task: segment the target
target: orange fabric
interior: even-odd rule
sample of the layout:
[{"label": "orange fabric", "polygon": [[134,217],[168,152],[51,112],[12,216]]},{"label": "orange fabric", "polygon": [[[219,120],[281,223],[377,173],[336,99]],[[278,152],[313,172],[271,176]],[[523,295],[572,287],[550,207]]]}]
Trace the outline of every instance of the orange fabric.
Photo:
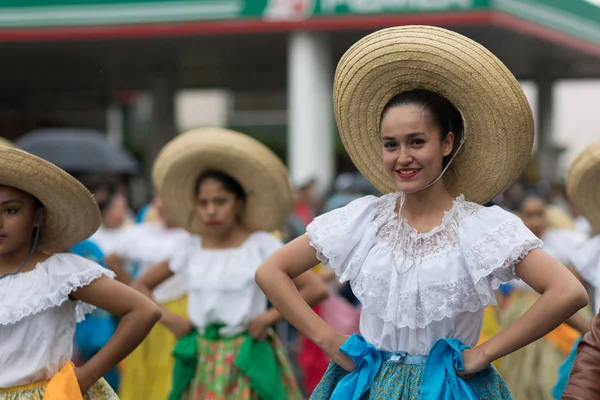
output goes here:
[{"label": "orange fabric", "polygon": [[43,400],[82,400],[83,398],[76,375],[73,363],[69,362],[56,374],[51,379],[45,389]]},{"label": "orange fabric", "polygon": [[580,333],[575,329],[564,323],[558,327],[548,334],[547,333],[546,338],[557,347],[560,351],[566,355],[568,354],[572,348],[575,341],[580,337]]}]

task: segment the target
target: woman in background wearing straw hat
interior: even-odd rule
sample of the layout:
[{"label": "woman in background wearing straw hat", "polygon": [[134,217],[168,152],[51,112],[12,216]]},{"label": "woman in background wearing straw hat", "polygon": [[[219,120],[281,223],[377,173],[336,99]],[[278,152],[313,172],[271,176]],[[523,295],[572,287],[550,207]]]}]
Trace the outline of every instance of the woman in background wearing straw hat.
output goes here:
[{"label": "woman in background wearing straw hat", "polygon": [[[156,159],[153,176],[154,183],[167,211],[179,225],[202,236],[192,236],[175,257],[149,270],[133,285],[147,293],[173,274],[183,276],[189,285],[188,300],[188,320],[164,311],[163,321],[180,339],[173,352],[176,358],[170,399],[251,399],[294,400],[302,397],[283,349],[270,326],[282,318],[275,308],[267,310],[267,299],[256,285],[253,278],[257,267],[283,244],[268,232],[280,227],[292,209],[291,192],[285,168],[281,162],[268,148],[246,135],[221,129],[211,128],[185,133],[167,144]],[[308,304],[315,304],[327,297],[327,288],[316,274],[308,273],[297,278],[296,283]]]},{"label": "woman in background wearing straw hat", "polygon": [[[177,339],[170,330],[161,324],[155,326],[143,342],[125,361],[122,368],[122,376],[119,394],[120,400],[164,400],[168,397],[171,387],[173,364],[172,350]],[[156,195],[151,206],[156,219],[137,224],[123,231],[120,236],[118,244],[107,258],[109,265],[122,265],[126,263],[139,263],[139,275],[144,275],[147,270],[165,260],[169,260],[179,252],[179,247],[190,239],[190,235],[186,230],[176,227],[173,219],[169,217],[160,198]],[[167,310],[181,316],[187,316],[187,283],[181,276],[174,276],[155,288],[152,294],[155,301]]]},{"label": "woman in background wearing straw hat", "polygon": [[[516,399],[549,400],[553,398],[552,389],[557,380],[559,366],[567,357],[574,344],[582,334],[589,330],[589,323],[593,314],[585,307],[551,332],[535,342],[508,355],[501,360],[500,371]],[[547,213],[548,205],[545,199],[532,193],[522,199],[517,213],[527,228],[543,241],[542,249],[565,266],[571,267],[574,250],[586,241],[585,235],[570,229],[569,224],[561,223],[562,218],[557,220],[553,213]],[[506,328],[522,317],[539,298],[538,292],[522,280],[515,280],[507,305],[501,312],[501,327]],[[553,229],[551,226],[562,227]]]},{"label": "woman in background wearing straw hat", "polygon": [[[102,377],[139,344],[160,317],[159,308],[135,291],[111,279],[113,273],[86,259],[72,254],[54,252],[80,242],[96,230],[100,223],[100,212],[91,194],[78,182],[68,174],[52,164],[23,151],[0,146],[0,299],[0,400],[27,399],[64,400],[84,399],[117,399],[116,395]],[[119,327],[108,344],[83,366],[76,368],[70,363],[76,322],[93,310],[95,306],[103,308],[121,318]]]},{"label": "woman in background wearing straw hat", "polygon": [[[333,361],[311,399],[512,399],[505,383],[490,363],[542,337],[588,303],[583,285],[562,265],[539,249],[543,243],[515,216],[497,207],[480,207],[508,187],[523,170],[531,151],[534,134],[532,115],[525,96],[516,79],[494,55],[472,40],[439,27],[407,26],[381,30],[363,38],[348,50],[337,66],[334,84],[334,108],[341,138],[356,167],[386,196],[366,196],[343,208],[321,215],[307,229],[307,234],[284,246],[259,267],[255,280],[286,319],[323,348]],[[363,305],[360,326],[362,335],[342,336],[311,312],[291,286],[291,279],[313,266],[319,260],[334,268],[343,281],[350,281],[354,292]],[[495,302],[494,289],[518,276],[542,294],[536,304],[517,322],[476,348],[485,307]]]},{"label": "woman in background wearing straw hat", "polygon": [[[600,306],[600,141],[596,141],[583,150],[581,154],[572,162],[567,178],[567,191],[569,199],[573,205],[591,224],[593,236],[584,244],[575,250],[572,258],[575,267],[582,277],[592,288],[595,294],[593,304],[596,314]],[[562,394],[562,399],[575,400],[597,399],[600,392],[600,317],[597,313],[591,324],[591,331],[583,336],[577,350],[577,355],[572,364],[562,365],[560,379],[556,389],[557,397]],[[561,381],[569,379],[563,394],[561,390],[565,387],[560,385]]]}]

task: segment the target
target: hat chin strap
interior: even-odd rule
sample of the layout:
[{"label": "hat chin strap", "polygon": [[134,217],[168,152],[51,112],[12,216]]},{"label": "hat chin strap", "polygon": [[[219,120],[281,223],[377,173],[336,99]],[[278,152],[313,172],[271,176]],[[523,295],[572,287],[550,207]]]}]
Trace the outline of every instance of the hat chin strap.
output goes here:
[{"label": "hat chin strap", "polygon": [[30,250],[28,257],[24,263],[14,272],[5,274],[0,277],[1,280],[6,277],[15,275],[19,274],[22,269],[29,263],[37,247],[39,236],[39,232],[40,232],[44,214],[43,212],[38,212],[38,223],[34,239],[34,242]]},{"label": "hat chin strap", "polygon": [[439,181],[447,171],[449,168],[451,164],[461,149],[462,148],[465,141],[464,137],[460,140],[459,146],[447,164],[438,176],[438,177],[433,180],[432,182],[422,189],[419,190],[419,192],[429,188],[430,187]]}]

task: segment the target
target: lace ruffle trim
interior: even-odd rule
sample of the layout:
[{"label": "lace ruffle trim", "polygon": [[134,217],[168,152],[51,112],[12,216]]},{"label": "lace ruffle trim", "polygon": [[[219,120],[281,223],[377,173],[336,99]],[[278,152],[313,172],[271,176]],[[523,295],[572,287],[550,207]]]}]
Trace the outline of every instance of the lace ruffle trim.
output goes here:
[{"label": "lace ruffle trim", "polygon": [[[34,297],[26,300],[26,302],[15,307],[6,307],[3,311],[0,307],[0,325],[11,325],[21,320],[26,317],[38,314],[52,307],[58,307],[69,300],[69,295],[78,289],[87,286],[96,280],[103,276],[114,278],[114,273],[109,270],[98,268],[93,268],[76,275],[69,275],[66,280],[62,281],[59,286],[55,288],[43,298]],[[85,319],[85,315],[91,313],[96,307],[89,304],[78,301],[75,310],[76,321],[80,322]]]},{"label": "lace ruffle trim", "polygon": [[541,240],[526,240],[520,245],[515,247],[505,259],[498,263],[488,265],[485,271],[479,270],[477,274],[472,273],[452,282],[429,286],[416,292],[411,293],[398,289],[391,289],[387,281],[366,273],[360,272],[352,284],[353,291],[362,304],[365,310],[371,309],[385,322],[393,323],[397,328],[407,327],[413,329],[424,328],[431,323],[450,318],[459,313],[468,312],[475,312],[489,305],[496,304],[494,292],[502,283],[514,279],[514,268],[531,250],[541,247]]}]

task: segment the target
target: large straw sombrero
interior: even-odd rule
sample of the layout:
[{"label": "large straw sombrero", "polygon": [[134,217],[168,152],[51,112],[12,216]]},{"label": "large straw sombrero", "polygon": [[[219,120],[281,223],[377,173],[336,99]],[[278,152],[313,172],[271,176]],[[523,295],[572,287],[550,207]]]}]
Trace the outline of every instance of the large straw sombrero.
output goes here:
[{"label": "large straw sombrero", "polygon": [[292,195],[286,168],[276,155],[264,145],[247,135],[219,128],[206,128],[189,131],[175,138],[162,149],[155,162],[153,170],[153,179],[154,185],[167,210],[178,225],[194,233],[203,233],[204,227],[195,215],[197,200],[194,192],[196,179],[205,171],[212,170],[224,172],[238,181],[244,189],[247,195],[246,208],[242,218],[242,226],[251,231],[279,229],[292,209]]},{"label": "large straw sombrero", "polygon": [[548,205],[546,209],[546,217],[547,223],[549,228],[555,229],[570,230],[575,230],[575,224],[573,219],[569,213],[561,208],[557,206],[553,205]]},{"label": "large straw sombrero", "polygon": [[600,141],[596,141],[583,150],[576,158],[571,165],[568,173],[566,185],[568,197],[579,213],[588,219],[596,231],[600,231]]},{"label": "large straw sombrero", "polygon": [[0,146],[0,185],[9,186],[26,192],[37,198],[45,208],[45,217],[39,237],[38,248],[42,250],[63,250],[89,237],[97,230],[101,223],[101,215],[95,200],[89,191],[73,177],[53,164],[29,153],[13,148]]},{"label": "large straw sombrero", "polygon": [[346,52],[337,66],[334,85],[334,108],[340,136],[349,155],[358,169],[376,188],[385,193],[396,191],[396,187],[382,165],[382,148],[379,131],[380,115],[386,103],[396,94],[413,89],[423,89],[435,92],[447,98],[462,114],[465,127],[465,143],[443,178],[446,188],[454,195],[464,194],[467,200],[484,203],[490,200],[510,186],[526,167],[533,146],[534,130],[532,113],[525,95],[516,79],[500,60],[480,44],[457,33],[440,28],[427,26],[403,26],[380,30],[361,39]]}]

